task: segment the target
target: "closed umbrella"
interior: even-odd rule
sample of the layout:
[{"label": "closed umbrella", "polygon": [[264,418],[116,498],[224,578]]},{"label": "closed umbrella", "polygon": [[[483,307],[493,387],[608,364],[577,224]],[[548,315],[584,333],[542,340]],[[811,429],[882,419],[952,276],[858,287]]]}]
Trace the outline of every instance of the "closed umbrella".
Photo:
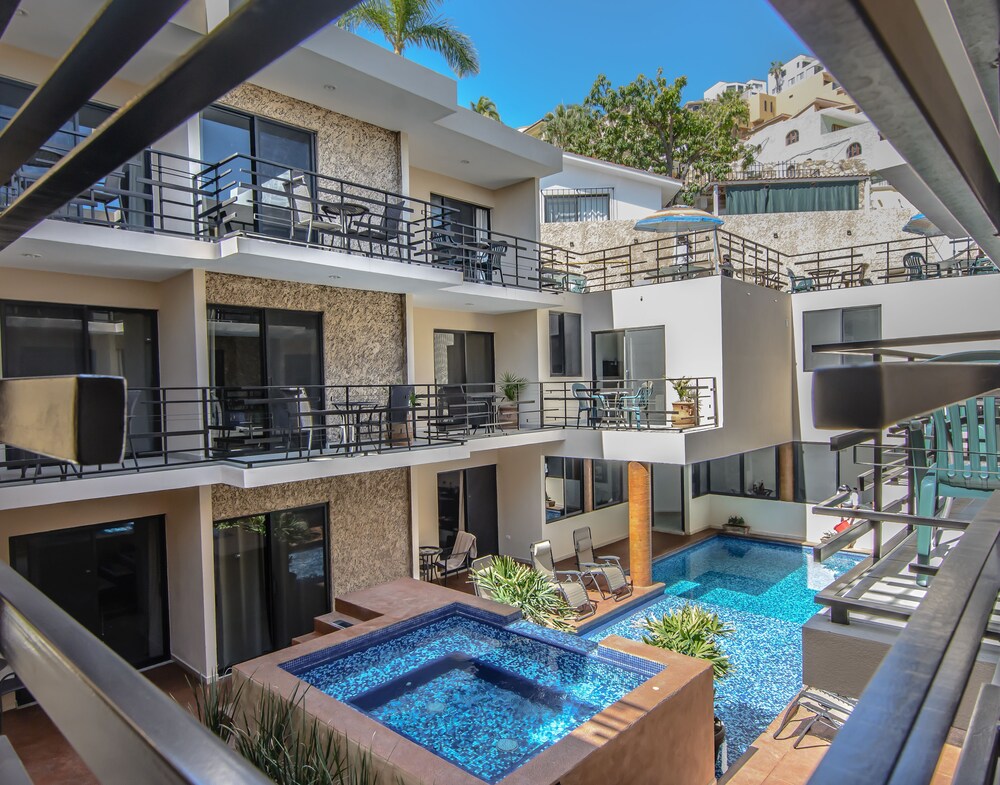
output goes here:
[{"label": "closed umbrella", "polygon": [[717,273],[719,265],[719,255],[718,228],[724,224],[723,219],[705,211],[685,205],[676,205],[655,212],[637,221],[634,226],[634,230],[662,233],[686,233],[713,230],[714,262]]}]

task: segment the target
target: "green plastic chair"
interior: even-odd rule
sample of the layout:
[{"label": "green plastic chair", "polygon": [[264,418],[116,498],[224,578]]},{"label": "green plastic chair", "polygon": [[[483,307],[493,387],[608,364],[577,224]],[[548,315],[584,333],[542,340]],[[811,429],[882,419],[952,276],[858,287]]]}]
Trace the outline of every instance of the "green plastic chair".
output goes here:
[{"label": "green plastic chair", "polygon": [[[998,434],[1000,430],[998,399],[994,394],[958,402],[932,413],[929,428],[916,420],[909,425],[917,514],[923,517],[935,517],[939,498],[983,498],[1000,489],[1000,456],[998,452]],[[962,352],[935,358],[927,362],[963,362],[1000,363],[1000,351]],[[935,528],[931,526],[917,526],[917,564],[928,565],[935,538]],[[928,576],[917,576],[918,585],[928,585]],[[933,455],[927,448],[933,443]]]},{"label": "green plastic chair", "polygon": [[[643,416],[646,412],[652,392],[653,386],[651,381],[645,381],[634,393],[622,395],[619,400],[619,407],[625,417],[630,420],[634,418],[637,429],[642,427]],[[647,429],[650,424],[647,415],[646,421]]]},{"label": "green plastic chair", "polygon": [[791,293],[803,292],[808,291],[813,291],[815,287],[815,280],[810,276],[798,276],[790,267],[786,267],[786,273],[790,281],[790,289]]}]

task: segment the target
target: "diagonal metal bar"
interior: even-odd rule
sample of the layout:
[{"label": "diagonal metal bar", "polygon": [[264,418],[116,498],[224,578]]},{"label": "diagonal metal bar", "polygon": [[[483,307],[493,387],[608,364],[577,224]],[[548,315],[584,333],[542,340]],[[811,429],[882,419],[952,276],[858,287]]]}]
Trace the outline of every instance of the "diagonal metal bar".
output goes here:
[{"label": "diagonal metal bar", "polygon": [[4,34],[10,22],[14,16],[19,6],[20,0],[0,0],[0,37]]},{"label": "diagonal metal bar", "polygon": [[877,363],[853,366],[819,368],[814,372],[813,395],[813,418],[816,428],[880,430],[901,421],[913,418],[960,400],[982,395],[1000,386],[1000,366],[942,362],[938,363]]},{"label": "diagonal metal bar", "polygon": [[177,61],[148,88],[116,112],[98,130],[70,152],[0,214],[0,249],[4,248],[57,209],[205,107],[354,6],[358,0],[249,0],[236,12]]},{"label": "diagonal metal bar", "polygon": [[142,3],[131,0],[109,0],[44,82],[37,88],[0,133],[0,182],[8,182],[20,167],[89,99],[121,69],[164,25],[187,0],[148,0]]}]

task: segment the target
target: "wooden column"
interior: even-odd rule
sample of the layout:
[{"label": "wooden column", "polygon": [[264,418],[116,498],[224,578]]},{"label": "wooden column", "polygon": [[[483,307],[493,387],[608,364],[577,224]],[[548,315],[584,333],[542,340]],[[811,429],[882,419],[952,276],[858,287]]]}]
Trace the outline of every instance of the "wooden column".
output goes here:
[{"label": "wooden column", "polygon": [[779,491],[778,498],[782,501],[790,502],[794,501],[794,450],[793,443],[786,443],[778,446]]},{"label": "wooden column", "polygon": [[629,551],[631,576],[635,587],[647,587],[652,585],[651,564],[652,560],[651,535],[652,528],[651,507],[651,464],[636,462],[629,462],[628,467],[629,507]]},{"label": "wooden column", "polygon": [[594,508],[593,499],[593,462],[590,458],[583,461],[583,510],[585,513],[592,512]]}]

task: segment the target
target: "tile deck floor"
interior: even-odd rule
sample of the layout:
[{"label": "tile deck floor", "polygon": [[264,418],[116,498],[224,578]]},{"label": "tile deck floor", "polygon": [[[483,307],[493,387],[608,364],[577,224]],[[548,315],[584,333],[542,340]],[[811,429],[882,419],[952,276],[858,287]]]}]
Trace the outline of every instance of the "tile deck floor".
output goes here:
[{"label": "tile deck floor", "polygon": [[[798,714],[793,717],[779,739],[773,737],[784,711],[753,744],[739,766],[732,769],[720,780],[727,785],[805,785],[829,747],[830,737],[821,730],[808,734],[797,750],[793,746],[799,722],[812,715],[804,709],[800,709]],[[930,785],[950,785],[961,748],[948,743],[942,753]]]}]

